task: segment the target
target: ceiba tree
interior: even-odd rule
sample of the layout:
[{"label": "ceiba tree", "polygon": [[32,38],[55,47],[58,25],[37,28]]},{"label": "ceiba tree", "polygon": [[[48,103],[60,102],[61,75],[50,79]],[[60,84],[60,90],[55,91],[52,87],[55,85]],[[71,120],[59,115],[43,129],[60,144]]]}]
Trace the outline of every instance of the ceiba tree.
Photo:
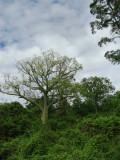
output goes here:
[{"label": "ceiba tree", "polygon": [[103,100],[107,98],[107,96],[113,92],[115,88],[112,85],[109,79],[103,77],[99,77],[95,76],[96,77],[83,78],[80,84],[80,94],[84,97],[86,98],[84,99],[91,101],[94,105],[96,113],[98,112],[98,107],[103,101]]},{"label": "ceiba tree", "polygon": [[[105,37],[101,38],[100,42],[98,42],[98,44],[100,47],[104,44],[111,42],[115,42],[117,40],[119,43],[120,35],[120,0],[93,0],[93,1],[90,5],[90,10],[91,14],[96,15],[96,20],[92,22],[91,23],[92,34],[96,33],[96,29],[98,30],[102,30],[102,29],[110,27],[111,29],[110,31],[111,37]],[[120,64],[120,50],[118,47],[118,50],[114,51],[108,51],[105,53],[105,57],[114,64]]]},{"label": "ceiba tree", "polygon": [[[39,107],[42,113],[41,118],[43,124],[47,123],[48,116],[48,112],[49,108],[60,100],[65,98],[71,94],[72,82],[73,84],[75,80],[75,76],[78,71],[82,69],[82,65],[77,62],[75,58],[69,58],[65,56],[61,56],[57,53],[52,50],[47,50],[49,51],[45,51],[41,52],[41,56],[34,56],[33,58],[29,58],[19,61],[18,61],[16,66],[19,72],[19,77],[13,76],[8,75],[10,74],[6,74],[4,77],[4,83],[0,85],[0,92],[10,95],[14,95],[24,99],[30,102]],[[41,97],[43,101],[43,103],[40,103],[40,102]]]}]

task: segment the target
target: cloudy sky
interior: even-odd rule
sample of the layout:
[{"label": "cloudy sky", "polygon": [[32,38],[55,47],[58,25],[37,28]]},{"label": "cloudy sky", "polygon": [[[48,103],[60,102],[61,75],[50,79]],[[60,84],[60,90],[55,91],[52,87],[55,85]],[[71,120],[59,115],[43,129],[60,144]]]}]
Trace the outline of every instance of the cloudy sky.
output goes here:
[{"label": "cloudy sky", "polygon": [[[120,90],[120,75],[119,73],[120,69],[120,65],[113,65],[104,58],[104,53],[108,50],[117,49],[119,44],[110,44],[106,46],[102,47],[98,47],[98,42],[102,36],[108,35],[109,31],[108,29],[98,32],[94,35],[91,34],[90,23],[94,18],[90,13],[89,6],[92,0],[33,0],[0,0],[0,81],[2,81],[2,74],[7,73],[15,74],[16,72],[15,65],[16,61],[22,59],[26,57],[30,57],[34,55],[40,55],[40,51],[43,50],[53,49],[53,50],[58,52],[62,55],[66,55],[70,57],[75,57],[83,65],[83,69],[78,76],[77,79],[80,80],[84,77],[95,76],[108,77],[116,88]],[[16,99],[5,95],[0,94],[0,101],[7,100],[7,101]]]}]

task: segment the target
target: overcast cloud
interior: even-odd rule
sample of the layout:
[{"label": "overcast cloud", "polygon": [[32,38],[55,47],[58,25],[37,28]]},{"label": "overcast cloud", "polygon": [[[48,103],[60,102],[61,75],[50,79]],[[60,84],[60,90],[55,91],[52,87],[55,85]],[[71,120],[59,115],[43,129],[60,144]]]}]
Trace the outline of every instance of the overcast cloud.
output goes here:
[{"label": "overcast cloud", "polygon": [[[77,80],[81,80],[83,77],[96,76],[105,77],[109,77],[115,87],[120,90],[120,73],[119,75],[120,67],[119,65],[114,66],[104,58],[104,53],[108,50],[118,49],[118,44],[109,44],[108,46],[98,47],[98,42],[102,36],[108,35],[109,31],[108,29],[106,30],[100,31],[96,34],[92,36],[90,27],[89,23],[95,18],[90,14],[89,6],[92,1],[93,0],[32,0],[0,0],[0,74],[7,73],[16,74],[15,62],[26,57],[30,57],[34,55],[39,55],[41,50],[45,50],[52,49],[59,52],[62,55],[66,55],[70,57],[76,57],[79,62],[83,65],[83,69],[77,77]],[[16,100],[16,97],[12,98],[8,96],[0,94],[0,101],[8,100]],[[1,79],[2,82],[2,76]]]}]

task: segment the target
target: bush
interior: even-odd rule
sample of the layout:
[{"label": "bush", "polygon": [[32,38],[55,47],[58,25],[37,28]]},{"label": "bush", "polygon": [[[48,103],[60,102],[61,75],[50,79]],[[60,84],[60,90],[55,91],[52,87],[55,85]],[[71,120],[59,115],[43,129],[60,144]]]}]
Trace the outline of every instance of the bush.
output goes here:
[{"label": "bush", "polygon": [[46,155],[48,152],[49,148],[53,146],[53,145],[56,141],[57,137],[57,134],[49,129],[49,127],[45,126],[41,126],[41,127],[40,131],[34,134],[33,135],[25,145],[26,146],[24,146],[22,151],[25,158],[32,158],[37,155],[40,156]]},{"label": "bush", "polygon": [[100,133],[104,134],[109,137],[114,137],[120,134],[120,117],[113,115],[112,115],[108,117],[100,116],[99,117],[94,119],[95,118],[84,118],[84,119],[80,125],[80,127],[82,130],[86,130],[88,132],[92,135],[95,135]]},{"label": "bush", "polygon": [[29,122],[27,116],[26,109],[22,107],[22,105],[20,103],[16,102],[11,102],[13,103],[9,103],[1,104],[0,107],[0,113],[1,117],[0,124],[0,136],[2,139],[6,138],[4,139],[9,139],[9,137],[15,137],[24,133],[29,124]]},{"label": "bush", "polygon": [[8,142],[1,143],[0,146],[0,158],[1,160],[5,160],[15,154],[16,154],[16,153],[18,146],[19,142],[20,144],[20,140],[21,139],[18,138],[14,139]]}]

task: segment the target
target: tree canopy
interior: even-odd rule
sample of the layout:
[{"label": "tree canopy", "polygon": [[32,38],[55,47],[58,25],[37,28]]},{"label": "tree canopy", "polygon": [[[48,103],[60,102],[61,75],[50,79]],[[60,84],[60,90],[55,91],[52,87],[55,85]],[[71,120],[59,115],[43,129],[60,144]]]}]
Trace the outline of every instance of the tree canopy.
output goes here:
[{"label": "tree canopy", "polygon": [[101,77],[100,77],[94,76],[96,77],[83,78],[83,79],[80,84],[80,92],[83,97],[85,97],[86,100],[89,100],[94,104],[96,112],[98,111],[98,107],[100,103],[101,105],[101,103],[109,94],[113,92],[115,88],[112,85],[112,84],[109,79]]},{"label": "tree canopy", "polygon": [[[42,123],[46,123],[48,116],[48,110],[52,105],[56,103],[60,100],[63,99],[70,94],[70,89],[72,86],[71,82],[74,82],[75,78],[76,77],[74,77],[77,72],[78,71],[82,69],[82,65],[77,62],[75,58],[69,58],[65,56],[61,56],[57,53],[51,50],[46,51],[42,52],[40,56],[35,56],[32,58],[28,58],[17,62],[17,68],[19,72],[19,77],[15,76],[11,76],[7,73],[4,78],[5,82],[0,86],[0,90],[1,92],[6,94],[18,96],[20,98],[22,98],[32,103],[40,108],[42,112]],[[39,101],[42,97],[44,103],[42,106]]]},{"label": "tree canopy", "polygon": [[[92,34],[96,33],[96,29],[98,30],[102,30],[102,29],[110,27],[111,29],[110,31],[111,37],[102,37],[99,43],[98,44],[99,46],[103,46],[101,45],[104,44],[111,42],[114,42],[120,38],[120,1],[118,0],[93,0],[93,1],[90,5],[90,10],[91,14],[96,15],[96,20],[92,22],[91,23]],[[120,50],[118,47],[118,50],[114,51],[108,51],[105,53],[105,57],[114,64],[119,64],[120,62]]]}]

